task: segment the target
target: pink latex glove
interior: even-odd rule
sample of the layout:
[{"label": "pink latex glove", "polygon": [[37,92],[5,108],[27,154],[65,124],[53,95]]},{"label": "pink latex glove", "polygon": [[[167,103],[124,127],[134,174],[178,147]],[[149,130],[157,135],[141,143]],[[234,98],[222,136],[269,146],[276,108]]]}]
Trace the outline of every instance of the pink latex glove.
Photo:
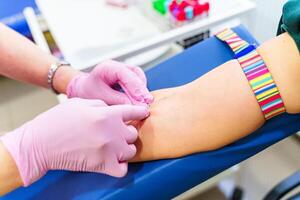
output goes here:
[{"label": "pink latex glove", "polygon": [[3,143],[15,161],[20,173],[25,187],[34,182],[44,175],[49,170],[64,170],[94,172],[102,173],[117,177],[123,177],[127,172],[127,161],[135,156],[136,152],[136,148],[133,144],[137,137],[137,131],[132,125],[125,125],[127,121],[143,119],[149,115],[148,109],[143,106],[125,105],[107,106],[102,100],[87,100],[74,98],[47,111],[21,127],[7,134],[0,138]]},{"label": "pink latex glove", "polygon": [[[152,103],[153,97],[148,90],[146,86],[147,83],[145,74],[139,67],[129,66],[125,64],[110,60],[102,63],[98,65],[89,73],[82,73],[77,76],[71,80],[67,88],[67,95],[69,98],[76,97],[88,99],[100,99],[104,101],[109,105],[124,104],[133,104],[137,105],[148,104]],[[114,84],[119,84],[125,93],[113,89]]]}]

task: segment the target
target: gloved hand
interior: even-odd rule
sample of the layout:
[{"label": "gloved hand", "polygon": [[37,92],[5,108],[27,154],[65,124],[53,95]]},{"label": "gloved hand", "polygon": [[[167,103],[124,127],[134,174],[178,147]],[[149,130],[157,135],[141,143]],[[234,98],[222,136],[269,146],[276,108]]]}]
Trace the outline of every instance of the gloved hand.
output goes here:
[{"label": "gloved hand", "polygon": [[127,172],[127,161],[135,156],[136,152],[136,148],[133,143],[137,138],[137,130],[132,126],[124,123],[132,120],[141,120],[148,116],[149,112],[147,108],[143,106],[125,105],[107,106],[102,100],[87,100],[74,98],[47,111],[21,127],[3,136],[0,139],[15,161],[25,186],[29,185],[40,178],[49,170],[64,170],[94,172],[102,173],[117,177],[123,177]]},{"label": "gloved hand", "polygon": [[[69,98],[76,97],[88,99],[100,99],[104,101],[109,105],[124,104],[132,104],[136,105],[147,104],[152,103],[153,97],[148,90],[146,86],[147,83],[145,74],[140,68],[126,65],[115,61],[107,61],[98,65],[89,73],[82,73],[72,79],[68,85],[67,90],[67,95]],[[112,89],[115,84],[119,84],[125,93]]]}]

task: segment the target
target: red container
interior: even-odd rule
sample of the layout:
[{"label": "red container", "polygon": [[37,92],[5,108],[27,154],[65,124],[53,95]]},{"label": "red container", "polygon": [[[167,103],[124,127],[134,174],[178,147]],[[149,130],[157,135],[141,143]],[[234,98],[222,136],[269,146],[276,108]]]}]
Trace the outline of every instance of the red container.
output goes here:
[{"label": "red container", "polygon": [[186,20],[186,16],[185,12],[181,10],[176,9],[172,11],[172,13],[174,17],[177,21],[185,21]]},{"label": "red container", "polygon": [[176,1],[172,1],[169,6],[169,11],[171,12],[176,9],[178,5],[177,5]]},{"label": "red container", "polygon": [[197,16],[202,14],[203,12],[203,6],[202,6],[198,4],[198,6],[197,4],[194,8],[194,15]]},{"label": "red container", "polygon": [[207,12],[210,10],[210,6],[209,2],[205,2],[203,5],[203,10]]},{"label": "red container", "polygon": [[194,7],[199,4],[197,0],[186,0],[186,1],[190,6]]},{"label": "red container", "polygon": [[181,3],[178,4],[178,6],[179,10],[183,10],[188,6],[190,5],[188,4],[187,0],[182,0]]}]

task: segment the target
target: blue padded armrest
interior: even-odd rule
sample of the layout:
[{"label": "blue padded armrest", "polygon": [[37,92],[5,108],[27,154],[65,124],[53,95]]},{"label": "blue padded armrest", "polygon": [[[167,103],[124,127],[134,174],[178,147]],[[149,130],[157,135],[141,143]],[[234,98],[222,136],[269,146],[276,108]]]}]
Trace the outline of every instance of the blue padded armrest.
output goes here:
[{"label": "blue padded armrest", "polygon": [[[52,172],[48,173],[44,178],[27,188],[22,188],[0,199],[0,200],[25,199],[73,199],[77,200],[82,199],[94,200],[99,199],[169,199],[180,194],[185,191],[230,167],[256,154],[271,145],[291,135],[300,129],[300,115],[292,115],[284,114],[267,122],[263,127],[247,137],[240,140],[219,150],[196,154],[177,159],[156,161],[130,165],[128,174],[125,178],[119,179],[99,174],[91,173],[76,173],[60,171]],[[178,55],[160,64],[147,72],[149,82],[149,86],[151,90],[181,85],[190,82],[223,63],[233,58],[233,55],[228,47],[214,37],[200,43]],[[257,43],[253,37],[247,32],[243,26],[234,29],[241,37],[251,43]]]}]

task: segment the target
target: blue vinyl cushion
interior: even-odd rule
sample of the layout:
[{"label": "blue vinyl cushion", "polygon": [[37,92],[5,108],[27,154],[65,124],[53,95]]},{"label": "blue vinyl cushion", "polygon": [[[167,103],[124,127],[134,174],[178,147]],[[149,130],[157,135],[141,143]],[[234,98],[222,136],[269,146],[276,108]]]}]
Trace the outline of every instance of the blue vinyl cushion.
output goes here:
[{"label": "blue vinyl cushion", "polygon": [[[139,164],[130,164],[128,174],[125,178],[119,179],[114,178],[104,175],[92,173],[79,173],[60,171],[51,172],[39,181],[27,188],[21,188],[0,199],[1,200],[26,199],[72,199],[76,200],[83,199],[93,200],[100,199],[152,199],[169,199],[180,194],[185,191],[230,167],[256,154],[271,145],[293,134],[300,129],[300,115],[292,115],[284,114],[269,121],[260,129],[245,138],[238,141],[219,150],[196,154],[177,159],[156,161]],[[216,38],[213,37],[200,43],[178,55],[160,64],[147,72],[150,90],[177,86],[188,83],[197,78],[221,64],[233,58],[233,55],[230,49]],[[241,26],[234,29],[241,37],[250,43],[258,44],[242,25]]]},{"label": "blue vinyl cushion", "polygon": [[30,36],[30,31],[25,18],[22,12],[25,7],[29,7],[36,8],[36,5],[34,0],[0,0],[0,21],[16,31],[26,36]]}]

